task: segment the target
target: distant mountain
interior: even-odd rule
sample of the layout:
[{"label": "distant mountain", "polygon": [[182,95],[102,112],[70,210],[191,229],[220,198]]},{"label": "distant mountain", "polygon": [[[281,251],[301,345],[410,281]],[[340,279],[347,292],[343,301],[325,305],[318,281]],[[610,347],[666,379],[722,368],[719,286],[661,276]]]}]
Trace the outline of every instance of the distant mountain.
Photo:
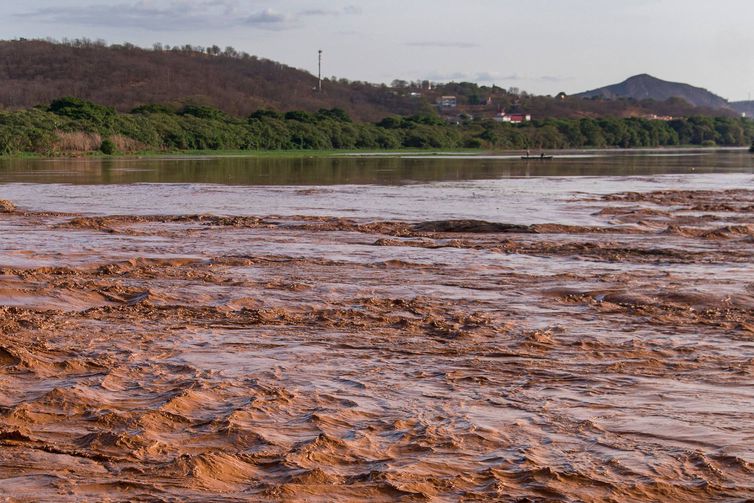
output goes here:
[{"label": "distant mountain", "polygon": [[638,101],[649,99],[659,102],[663,102],[671,98],[680,98],[694,106],[715,109],[731,109],[731,104],[726,100],[705,89],[682,83],[671,82],[662,80],[647,74],[641,74],[630,78],[621,83],[600,88],[573,95],[582,98],[589,98],[602,97],[606,99],[632,98]]}]

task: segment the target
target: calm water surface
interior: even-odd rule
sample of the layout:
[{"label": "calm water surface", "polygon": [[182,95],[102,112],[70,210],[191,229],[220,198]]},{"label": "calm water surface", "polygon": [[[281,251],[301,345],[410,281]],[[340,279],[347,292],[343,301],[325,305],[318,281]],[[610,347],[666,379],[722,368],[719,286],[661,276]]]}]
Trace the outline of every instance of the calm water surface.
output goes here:
[{"label": "calm water surface", "polygon": [[390,185],[423,182],[563,176],[640,176],[662,174],[754,172],[754,156],[741,149],[722,150],[644,151],[601,151],[556,153],[556,158],[550,161],[523,161],[516,155],[415,155],[393,156],[370,155],[323,158],[178,157],[174,158],[7,160],[0,160],[0,183],[126,184],[131,183],[207,183],[237,185],[309,185],[376,184]]},{"label": "calm water surface", "polygon": [[582,211],[574,213],[566,202],[575,198],[614,192],[671,189],[725,189],[751,186],[754,156],[741,149],[712,151],[564,152],[551,161],[523,161],[517,156],[412,155],[400,157],[370,156],[322,158],[217,158],[46,160],[0,160],[0,198],[11,200],[20,207],[37,211],[64,211],[91,214],[176,214],[209,213],[228,215],[313,215],[412,220],[450,218],[476,218],[526,224],[553,221],[575,224],[594,224],[592,217]]}]

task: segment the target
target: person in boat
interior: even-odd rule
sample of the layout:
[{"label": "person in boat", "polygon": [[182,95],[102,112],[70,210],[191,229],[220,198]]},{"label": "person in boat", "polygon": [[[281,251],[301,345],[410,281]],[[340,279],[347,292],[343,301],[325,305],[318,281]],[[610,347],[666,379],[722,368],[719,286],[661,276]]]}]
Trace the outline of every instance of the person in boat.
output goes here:
[{"label": "person in boat", "polygon": [[545,158],[545,154],[543,153],[541,153],[540,158],[543,159]]},{"label": "person in boat", "polygon": [[530,151],[528,148],[526,151],[526,156],[527,158],[530,157]]}]

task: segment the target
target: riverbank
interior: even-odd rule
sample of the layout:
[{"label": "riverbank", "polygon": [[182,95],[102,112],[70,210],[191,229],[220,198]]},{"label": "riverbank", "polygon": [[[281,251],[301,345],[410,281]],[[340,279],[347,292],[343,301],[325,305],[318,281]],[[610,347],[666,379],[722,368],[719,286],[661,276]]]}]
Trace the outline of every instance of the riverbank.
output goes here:
[{"label": "riverbank", "polygon": [[285,113],[262,109],[246,117],[232,117],[219,110],[197,105],[187,105],[175,109],[159,105],[142,106],[129,113],[119,113],[110,108],[73,98],[54,100],[48,107],[0,113],[0,154],[40,154],[46,156],[82,155],[94,152],[106,154],[149,152],[237,151],[327,151],[425,149],[442,150],[531,150],[595,147],[635,148],[685,145],[710,146],[749,146],[754,138],[754,122],[743,118],[719,117],[694,117],[663,120],[636,118],[543,119],[514,124],[463,117],[451,123],[428,111],[424,114],[402,117],[388,117],[376,123],[353,122],[342,110],[332,109],[315,112],[293,111]]},{"label": "riverbank", "polygon": [[[0,154],[0,160],[81,160],[129,160],[218,158],[283,159],[367,157],[452,156],[478,158],[482,157],[519,159],[527,153],[525,149],[502,150],[498,149],[435,149],[404,148],[385,150],[364,149],[294,150],[172,150],[165,151],[149,150],[126,153],[105,154],[99,151],[80,153],[68,153],[52,156],[36,153]],[[671,154],[675,152],[684,154],[747,151],[747,147],[741,146],[726,147],[714,146],[702,147],[690,144],[661,147],[610,148],[590,147],[559,149],[544,149],[536,150],[536,154],[543,153],[554,156],[592,155],[651,154]]]},{"label": "riverbank", "polygon": [[254,158],[319,158],[374,155],[380,156],[423,155],[438,155],[450,153],[461,155],[491,154],[504,152],[485,151],[478,149],[459,149],[445,150],[410,148],[384,150],[364,149],[345,149],[305,150],[296,149],[282,150],[243,150],[237,149],[215,150],[147,150],[131,152],[118,152],[111,154],[105,154],[99,151],[94,151],[82,153],[63,153],[59,155],[51,156],[40,153],[21,153],[0,155],[0,160],[25,159],[145,159],[194,158],[208,157],[217,158],[227,157]]}]

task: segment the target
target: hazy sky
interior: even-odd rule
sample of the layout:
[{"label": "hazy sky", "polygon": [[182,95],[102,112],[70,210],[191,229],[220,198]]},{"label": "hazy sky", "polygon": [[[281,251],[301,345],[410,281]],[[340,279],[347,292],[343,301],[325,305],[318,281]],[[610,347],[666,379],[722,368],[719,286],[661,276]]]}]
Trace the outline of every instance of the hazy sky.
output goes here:
[{"label": "hazy sky", "polygon": [[326,0],[30,0],[2,2],[0,38],[101,38],[110,43],[129,42],[148,47],[155,43],[228,46],[316,73],[316,50],[324,49],[324,75],[386,83],[396,79],[466,80],[519,88],[539,94],[572,93],[618,82],[639,72],[703,87],[731,100],[745,100],[754,89],[754,0]]}]

